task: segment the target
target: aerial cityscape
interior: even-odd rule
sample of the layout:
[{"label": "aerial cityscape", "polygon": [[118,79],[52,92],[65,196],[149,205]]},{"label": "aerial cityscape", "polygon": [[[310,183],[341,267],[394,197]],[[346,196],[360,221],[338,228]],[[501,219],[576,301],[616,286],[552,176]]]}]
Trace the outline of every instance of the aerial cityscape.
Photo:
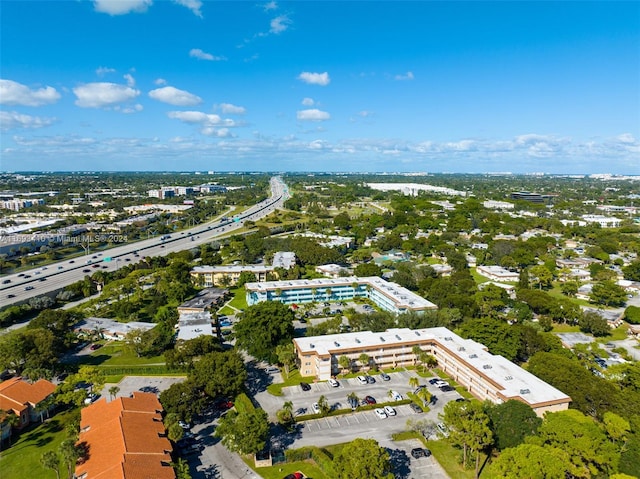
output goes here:
[{"label": "aerial cityscape", "polygon": [[640,479],[640,2],[488,2],[484,1],[248,2],[161,0],[0,1],[0,479],[513,479]]}]

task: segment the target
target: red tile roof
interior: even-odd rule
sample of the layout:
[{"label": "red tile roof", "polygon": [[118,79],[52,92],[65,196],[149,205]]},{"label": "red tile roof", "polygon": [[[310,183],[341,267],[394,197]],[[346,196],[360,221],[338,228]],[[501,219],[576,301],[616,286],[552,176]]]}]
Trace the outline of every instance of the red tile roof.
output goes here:
[{"label": "red tile roof", "polygon": [[155,394],[135,392],[133,398],[119,398],[108,403],[104,398],[83,409],[81,417],[79,443],[85,443],[88,448],[88,460],[76,466],[76,475],[81,478],[86,473],[86,479],[175,479],[175,473],[170,465],[171,459],[170,454],[172,447],[170,441],[165,437],[161,437],[165,431],[161,416],[162,408]]},{"label": "red tile roof", "polygon": [[55,391],[56,386],[48,380],[41,379],[32,384],[19,377],[15,377],[0,383],[0,409],[8,410],[12,410],[19,415],[23,411],[29,407],[29,405],[34,406],[42,401]]}]

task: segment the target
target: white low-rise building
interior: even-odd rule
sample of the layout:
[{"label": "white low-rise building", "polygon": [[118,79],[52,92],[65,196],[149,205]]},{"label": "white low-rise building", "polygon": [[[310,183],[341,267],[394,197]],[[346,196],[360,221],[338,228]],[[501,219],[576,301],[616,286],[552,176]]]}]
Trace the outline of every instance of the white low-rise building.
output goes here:
[{"label": "white low-rise building", "polygon": [[519,281],[519,273],[508,270],[499,266],[492,266],[480,265],[482,266],[477,266],[476,270],[479,274],[488,278],[495,281],[500,281],[515,282]]},{"label": "white low-rise building", "polygon": [[512,399],[521,401],[531,406],[539,417],[545,413],[567,409],[571,401],[570,397],[503,357],[489,353],[485,346],[472,340],[462,338],[444,327],[414,330],[406,328],[388,330],[380,333],[368,331],[299,338],[293,340],[302,376],[326,380],[342,371],[339,360],[342,355],[349,358],[357,365],[361,354],[367,354],[378,368],[391,368],[415,365],[418,359],[413,351],[416,346],[437,359],[438,367],[480,400],[487,399],[495,403],[501,403]]}]

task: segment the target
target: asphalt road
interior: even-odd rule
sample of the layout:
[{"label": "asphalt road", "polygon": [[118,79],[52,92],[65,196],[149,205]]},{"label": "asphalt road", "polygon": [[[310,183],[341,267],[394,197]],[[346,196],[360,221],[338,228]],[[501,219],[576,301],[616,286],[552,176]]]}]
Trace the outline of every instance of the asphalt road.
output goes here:
[{"label": "asphalt road", "polygon": [[26,271],[16,274],[2,276],[2,282],[9,281],[9,283],[0,285],[0,301],[4,306],[25,301],[33,297],[61,289],[99,270],[114,271],[126,264],[138,262],[145,256],[162,256],[196,247],[243,227],[245,221],[256,221],[281,208],[288,197],[288,189],[279,177],[273,177],[271,181],[271,197],[249,208],[239,215],[240,220],[221,224],[219,218],[205,224],[177,233],[171,234],[169,239],[161,240],[157,237],[116,247],[69,260],[65,260],[47,266]]}]

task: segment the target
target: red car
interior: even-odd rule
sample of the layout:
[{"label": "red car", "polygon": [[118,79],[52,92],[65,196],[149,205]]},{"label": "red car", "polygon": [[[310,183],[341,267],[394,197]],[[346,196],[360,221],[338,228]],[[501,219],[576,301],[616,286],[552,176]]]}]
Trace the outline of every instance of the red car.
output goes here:
[{"label": "red car", "polygon": [[283,478],[284,479],[303,479],[304,477],[305,476],[301,473],[299,472],[295,472],[293,473],[288,475]]}]

